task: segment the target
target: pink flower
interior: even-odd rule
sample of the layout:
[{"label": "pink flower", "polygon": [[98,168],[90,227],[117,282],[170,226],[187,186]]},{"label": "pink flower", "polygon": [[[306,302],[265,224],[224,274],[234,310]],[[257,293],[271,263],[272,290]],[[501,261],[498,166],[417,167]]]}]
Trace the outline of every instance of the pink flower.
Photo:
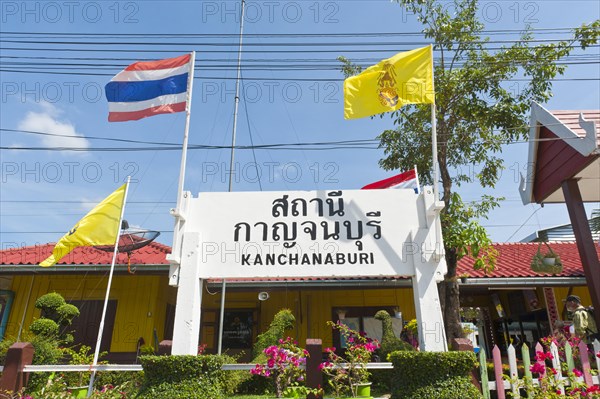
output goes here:
[{"label": "pink flower", "polygon": [[553,359],[553,355],[550,352],[546,353],[539,351],[536,354],[536,359],[539,361],[551,360]]},{"label": "pink flower", "polygon": [[532,373],[543,374],[544,374],[546,370],[544,365],[540,363],[535,363],[534,365],[530,366],[530,370]]},{"label": "pink flower", "polygon": [[319,365],[319,370],[322,370],[324,368],[329,368],[333,366],[333,364],[329,362],[324,362],[320,364]]},{"label": "pink flower", "polygon": [[580,377],[583,375],[582,371],[579,370],[575,368],[571,371],[573,372],[575,376]]}]

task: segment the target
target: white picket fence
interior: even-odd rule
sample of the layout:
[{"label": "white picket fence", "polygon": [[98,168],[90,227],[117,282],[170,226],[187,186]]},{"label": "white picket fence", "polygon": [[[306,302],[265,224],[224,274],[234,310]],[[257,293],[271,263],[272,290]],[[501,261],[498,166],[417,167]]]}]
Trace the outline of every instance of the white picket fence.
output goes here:
[{"label": "white picket fence", "polygon": [[[514,394],[519,394],[519,387],[522,382],[519,378],[516,351],[512,343],[507,349],[510,381],[503,379],[503,375],[502,360],[499,348],[494,346],[492,353],[495,381],[489,381],[486,361],[487,361],[484,351],[480,351],[479,355],[480,365],[481,384],[484,398],[489,399],[491,391],[496,391],[498,399],[506,399],[506,391],[510,391]],[[578,346],[582,369],[583,376],[579,377],[580,381],[585,382],[588,386],[599,385],[599,380],[598,375],[592,375],[592,367],[595,367],[596,372],[600,370],[600,359],[595,355],[595,362],[590,364],[587,345],[581,341]],[[553,342],[550,347],[550,352],[552,355],[552,366],[557,372],[554,378],[558,381],[565,380],[569,377],[562,375],[558,347]],[[539,384],[538,379],[533,379],[530,369],[531,364],[529,347],[524,343],[521,349],[524,371],[524,375],[532,379],[534,384]],[[573,370],[575,367],[573,352],[573,347],[567,342],[564,347],[566,362],[569,370]],[[593,344],[594,353],[600,352],[600,343],[596,339]],[[538,342],[535,347],[535,352],[544,352],[542,345]],[[545,366],[544,361],[539,361],[535,361]],[[499,385],[498,381],[503,381]]]}]

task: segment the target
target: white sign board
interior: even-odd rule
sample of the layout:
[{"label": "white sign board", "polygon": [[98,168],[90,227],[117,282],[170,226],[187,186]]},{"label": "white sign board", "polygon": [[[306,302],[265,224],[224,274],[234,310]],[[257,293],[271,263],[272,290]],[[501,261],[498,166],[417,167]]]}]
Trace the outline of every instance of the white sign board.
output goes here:
[{"label": "white sign board", "polygon": [[426,187],[420,195],[409,189],[379,190],[201,193],[197,199],[184,192],[181,213],[176,216],[185,222],[174,233],[174,243],[171,256],[170,284],[178,286],[172,354],[196,354],[198,342],[203,278],[230,278],[393,276],[411,276],[421,350],[442,351],[447,349],[437,285],[447,271],[444,257],[439,212],[442,208],[442,203],[436,203],[431,189]]},{"label": "white sign board", "polygon": [[[201,193],[198,198],[190,199],[185,230],[198,232],[200,239],[199,273],[202,278],[342,276],[379,276],[414,275],[415,262],[428,262],[428,255],[435,251],[435,240],[431,243],[418,239],[427,235],[429,228],[426,218],[423,197],[409,189],[390,190],[314,191],[214,193]],[[441,244],[437,244],[438,254],[441,250]]]}]

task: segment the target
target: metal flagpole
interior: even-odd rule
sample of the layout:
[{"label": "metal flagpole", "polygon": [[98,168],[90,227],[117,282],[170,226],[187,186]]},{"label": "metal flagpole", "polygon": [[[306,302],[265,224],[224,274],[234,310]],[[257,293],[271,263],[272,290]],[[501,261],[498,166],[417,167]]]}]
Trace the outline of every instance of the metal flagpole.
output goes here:
[{"label": "metal flagpole", "polygon": [[180,168],[180,173],[178,187],[176,210],[180,210],[182,199],[185,174],[186,163],[188,143],[189,129],[191,112],[193,80],[194,76],[195,58],[195,51],[191,52],[190,68],[188,78],[188,86],[186,106],[186,118],[182,148],[182,156]]},{"label": "metal flagpole", "polygon": [[218,354],[220,355],[222,352],[222,339],[223,333],[224,313],[225,303],[226,283],[226,279],[223,279],[222,284],[221,306],[220,313],[219,335],[218,340]]},{"label": "metal flagpole", "polygon": [[[172,254],[181,254],[178,249],[181,244],[179,241],[181,234],[181,230],[183,226],[183,222],[181,206],[183,198],[183,193],[187,154],[189,130],[190,123],[193,85],[195,62],[195,51],[191,52],[190,66],[188,78],[186,105],[186,118],[182,148],[182,154],[180,168],[180,172],[177,193],[177,199],[176,208],[170,212],[176,218],[174,230]],[[170,285],[174,286],[178,286],[179,274],[178,270],[170,269]],[[177,265],[180,265],[182,259],[174,259]],[[173,273],[177,273],[174,278]]]},{"label": "metal flagpole", "polygon": [[417,190],[417,194],[420,194],[421,192],[419,179],[417,165],[414,165],[415,174],[416,180]]},{"label": "metal flagpole", "polygon": [[[241,76],[241,66],[243,37],[243,31],[245,7],[245,0],[241,0],[240,36],[239,43],[238,56],[237,73],[236,86],[234,110],[232,141],[230,162],[229,181],[229,192],[232,192],[232,188],[234,167],[234,150],[236,138],[238,109],[239,105],[239,87]],[[226,292],[226,280],[223,278],[222,287],[221,305],[220,316],[218,346],[218,354],[221,354],[222,350],[222,341],[224,317],[225,300]]]},{"label": "metal flagpole", "polygon": [[[114,270],[114,268],[118,251],[119,240],[122,228],[122,224],[130,181],[130,176],[128,176],[124,195],[123,199],[115,244],[113,254],[104,303],[99,329],[93,361],[91,368],[95,367],[97,365],[100,349],[104,327],[105,319],[107,308]],[[94,381],[95,380],[96,370],[92,370],[88,387],[87,398],[92,394]]]},{"label": "metal flagpole", "polygon": [[431,56],[432,64],[432,87],[434,95],[434,100],[431,106],[431,114],[432,136],[433,177],[433,189],[435,201],[439,200],[438,186],[439,178],[438,151],[437,141],[436,122],[435,88],[435,80],[434,76],[435,70],[433,64],[433,45],[430,45]]},{"label": "metal flagpole", "polygon": [[243,30],[244,14],[245,4],[245,0],[241,0],[241,8],[240,31],[240,36],[238,54],[237,74],[235,100],[233,121],[233,125],[232,144],[230,162],[229,187],[229,192],[233,191],[232,190],[232,176],[234,164],[234,148],[236,139],[237,121],[238,110],[239,102],[239,85],[241,77],[241,66]]}]

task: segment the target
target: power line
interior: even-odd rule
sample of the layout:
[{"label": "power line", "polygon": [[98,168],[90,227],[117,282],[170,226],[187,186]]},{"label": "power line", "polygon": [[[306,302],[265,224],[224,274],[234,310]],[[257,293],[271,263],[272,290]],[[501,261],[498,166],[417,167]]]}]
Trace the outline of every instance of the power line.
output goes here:
[{"label": "power line", "polygon": [[538,211],[542,209],[542,206],[541,206],[537,209],[516,229],[506,241],[506,242],[510,242],[511,239],[519,232],[521,228],[525,226],[525,225]]},{"label": "power line", "polygon": [[[49,37],[53,36],[98,37],[192,37],[215,38],[235,38],[240,35],[236,33],[227,34],[223,33],[157,33],[153,32],[149,33],[98,33],[54,32],[34,32],[0,31],[0,35],[6,35],[27,36],[36,37],[40,36]],[[418,31],[412,32],[374,32],[320,33],[246,33],[243,37],[256,38],[279,37],[370,37],[387,36],[392,37],[415,36],[422,36],[424,32]],[[567,33],[572,31],[577,27],[558,27],[556,28],[529,28],[528,31],[543,34]],[[488,35],[507,34],[522,34],[525,29],[500,29],[498,30],[481,30],[480,33]]]},{"label": "power line", "polygon": [[[380,149],[380,141],[377,139],[364,139],[360,140],[349,140],[322,142],[309,142],[281,143],[254,145],[237,145],[233,148],[240,150],[323,150],[352,149],[366,149],[373,150]],[[0,150],[39,151],[66,151],[89,152],[112,152],[135,151],[167,151],[180,150],[180,144],[172,143],[154,143],[158,146],[150,147],[62,147],[57,146],[53,147],[37,147],[31,146],[27,147],[23,146],[19,147],[1,146]],[[500,144],[506,145],[523,144],[531,141],[542,142],[573,140],[582,140],[582,137],[563,138],[557,137],[555,138],[540,138],[533,140],[518,140],[502,143]],[[233,146],[223,145],[213,145],[191,144],[188,147],[189,150],[221,150],[226,149],[230,150]],[[0,128],[0,131],[22,132],[28,134],[38,134],[61,137],[66,137],[76,139],[87,139],[83,136],[72,136],[57,134],[9,129]],[[94,137],[94,139],[112,141],[121,141],[121,139]],[[518,130],[530,128],[530,126],[508,128],[502,130]],[[444,146],[450,143],[447,141],[440,141],[439,145]],[[475,142],[474,145],[485,144],[485,142]],[[134,140],[126,140],[129,142],[137,142]],[[148,143],[141,140],[139,143]]]},{"label": "power line", "polygon": [[[67,45],[86,46],[92,45],[97,46],[196,46],[219,47],[233,47],[236,43],[202,42],[157,42],[145,41],[131,42],[115,41],[111,42],[107,41],[66,41],[34,40],[18,40],[8,39],[0,37],[0,43],[29,44]],[[261,42],[251,42],[245,43],[245,46],[254,47],[312,47],[316,46],[321,47],[333,47],[346,46],[350,47],[365,46],[403,46],[422,47],[431,44],[431,41],[413,41],[387,42],[383,41],[371,42]],[[563,39],[533,39],[497,40],[470,41],[469,44],[478,45],[523,43],[551,43],[570,40],[569,38]],[[452,42],[453,45],[458,45],[462,42]]]},{"label": "power line", "polygon": [[[69,48],[25,47],[2,47],[3,51],[28,51],[51,52],[113,52],[117,53],[121,52],[134,53],[180,53],[190,51],[191,44],[186,44],[185,48],[169,50],[163,49],[159,50],[155,49],[111,49],[101,48],[95,49],[87,48]],[[339,43],[332,45],[333,49],[317,49],[307,50],[301,49],[279,50],[244,50],[245,54],[256,53],[264,54],[301,53],[330,53],[334,54],[347,53],[361,53],[398,52],[412,50],[415,46],[398,47],[391,49],[376,49],[372,48],[362,49],[339,49],[346,44]],[[217,50],[193,48],[198,52],[205,54],[218,53],[236,53],[236,50]],[[483,50],[492,51],[504,50],[504,47],[487,47]],[[599,45],[591,45],[586,48],[594,48],[599,47]],[[306,44],[306,46],[313,47],[313,44]],[[579,48],[572,44],[571,48]],[[433,49],[436,53],[440,50]],[[427,45],[431,43],[421,43]],[[170,48],[174,45],[169,44]]]},{"label": "power line", "polygon": [[[0,68],[0,72],[19,73],[35,74],[54,75],[87,76],[115,76],[111,73],[67,72],[62,72],[39,70],[22,70],[4,69]],[[312,82],[341,82],[345,80],[342,78],[283,78],[246,77],[245,81],[286,81],[299,82],[303,81]],[[570,81],[600,81],[600,78],[556,78],[548,80],[555,82]],[[203,80],[235,80],[235,77],[215,76],[195,76],[194,79]],[[532,79],[517,78],[512,79],[505,79],[506,82],[528,82]]]}]

